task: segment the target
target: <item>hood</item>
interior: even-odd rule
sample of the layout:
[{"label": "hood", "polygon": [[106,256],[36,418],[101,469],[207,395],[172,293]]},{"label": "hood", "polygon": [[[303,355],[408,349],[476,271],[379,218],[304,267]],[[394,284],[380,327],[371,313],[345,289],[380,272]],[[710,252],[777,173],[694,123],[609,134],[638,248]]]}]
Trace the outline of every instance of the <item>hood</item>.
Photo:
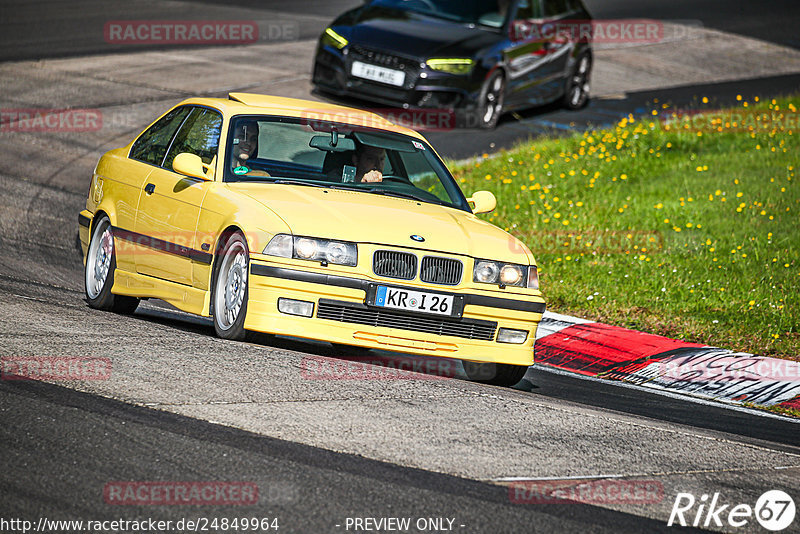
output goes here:
[{"label": "hood", "polygon": [[[295,235],[404,247],[526,264],[530,261],[526,253],[527,248],[511,235],[467,212],[438,205],[360,192],[278,184],[231,183],[231,189],[248,196],[264,205],[284,220]],[[422,244],[413,241],[410,235],[420,235],[426,239]]]},{"label": "hood", "polygon": [[499,40],[499,33],[478,26],[472,27],[462,24],[407,11],[378,6],[370,6],[361,11],[351,25],[349,39],[355,44],[380,50],[393,51],[403,55],[424,59],[438,55],[444,55],[456,57],[472,57],[483,48]]}]

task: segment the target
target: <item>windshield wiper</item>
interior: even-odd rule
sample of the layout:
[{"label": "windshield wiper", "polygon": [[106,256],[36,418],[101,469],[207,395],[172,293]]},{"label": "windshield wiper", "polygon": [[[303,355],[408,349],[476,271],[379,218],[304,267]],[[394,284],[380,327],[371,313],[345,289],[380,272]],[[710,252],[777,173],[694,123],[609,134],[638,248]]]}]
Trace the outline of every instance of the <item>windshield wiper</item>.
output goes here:
[{"label": "windshield wiper", "polygon": [[373,187],[365,190],[370,193],[394,197],[401,198],[410,199],[428,203],[444,204],[442,202],[437,200],[435,201],[429,198],[425,198],[411,193],[403,192],[378,188]]},{"label": "windshield wiper", "polygon": [[415,195],[411,193],[391,190],[375,187],[365,188],[352,185],[324,183],[319,183],[299,180],[287,179],[277,179],[273,180],[266,180],[270,183],[285,185],[296,185],[339,190],[358,191],[387,196],[443,205],[441,201]]},{"label": "windshield wiper", "polygon": [[283,179],[279,179],[275,180],[271,180],[268,182],[272,183],[284,185],[295,185],[315,187],[322,188],[329,188],[329,186],[324,184],[306,181],[299,180]]}]

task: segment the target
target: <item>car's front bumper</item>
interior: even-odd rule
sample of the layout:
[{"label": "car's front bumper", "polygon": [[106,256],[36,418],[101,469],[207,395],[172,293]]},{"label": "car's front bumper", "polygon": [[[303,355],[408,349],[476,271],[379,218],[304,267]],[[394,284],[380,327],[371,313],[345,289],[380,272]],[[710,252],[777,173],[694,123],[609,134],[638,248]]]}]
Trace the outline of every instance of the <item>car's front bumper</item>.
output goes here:
[{"label": "car's front bumper", "polygon": [[[329,46],[320,46],[316,55],[312,82],[320,89],[342,96],[351,96],[402,109],[465,109],[473,106],[481,88],[481,77],[472,75],[460,76],[434,71],[411,59],[404,59],[404,65],[407,77],[403,86],[397,87],[382,83],[370,81],[351,75],[352,64],[355,58],[354,52],[346,54]],[[362,57],[358,57],[361,61],[382,66],[379,62]],[[354,48],[350,46],[348,51]]]},{"label": "car's front bumper", "polygon": [[[455,290],[448,292],[464,298],[463,317],[452,318],[426,314],[405,312],[371,306],[365,303],[370,284],[401,286],[414,290],[431,290],[414,284],[400,284],[354,277],[334,275],[251,260],[248,307],[245,328],[256,331],[392,351],[447,357],[480,362],[493,362],[527,366],[533,364],[533,346],[537,327],[545,307],[543,299],[517,294],[495,296],[490,292]],[[291,316],[278,311],[278,301],[282,298],[314,303],[312,317]],[[528,331],[528,336],[523,344],[498,343],[497,337],[500,327]]]}]

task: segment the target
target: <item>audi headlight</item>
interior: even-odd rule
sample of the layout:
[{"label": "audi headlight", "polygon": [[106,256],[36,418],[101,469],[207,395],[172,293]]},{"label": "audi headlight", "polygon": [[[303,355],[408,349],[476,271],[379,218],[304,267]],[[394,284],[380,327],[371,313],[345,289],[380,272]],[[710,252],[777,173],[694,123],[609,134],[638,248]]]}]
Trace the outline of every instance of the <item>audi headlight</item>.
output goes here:
[{"label": "audi headlight", "polygon": [[322,262],[350,266],[357,266],[357,245],[352,243],[328,240],[316,238],[295,236],[284,234],[275,235],[262,252],[266,255]]},{"label": "audi headlight", "polygon": [[476,260],[473,272],[473,282],[507,286],[525,287],[538,289],[538,272],[535,266],[525,266],[487,260]]},{"label": "audi headlight", "polygon": [[461,75],[469,74],[474,66],[474,60],[467,58],[433,58],[426,61],[427,66],[433,70],[445,72],[452,74]]},{"label": "audi headlight", "polygon": [[344,48],[349,43],[347,39],[340,35],[331,28],[327,28],[322,36],[322,40],[324,44],[331,46],[340,50]]}]

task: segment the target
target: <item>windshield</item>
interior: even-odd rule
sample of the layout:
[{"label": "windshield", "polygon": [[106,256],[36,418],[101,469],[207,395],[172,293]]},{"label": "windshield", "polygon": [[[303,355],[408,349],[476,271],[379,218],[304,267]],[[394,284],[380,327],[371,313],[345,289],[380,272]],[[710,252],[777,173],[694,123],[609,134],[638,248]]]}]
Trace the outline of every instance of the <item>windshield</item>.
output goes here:
[{"label": "windshield", "polygon": [[447,169],[426,143],[410,137],[383,131],[324,121],[268,116],[237,116],[232,120],[226,156],[225,182],[260,181],[280,184],[349,189],[366,193],[418,200],[422,202],[445,205],[468,211],[469,207],[461,191]]},{"label": "windshield", "polygon": [[411,11],[468,24],[478,24],[500,28],[505,20],[511,0],[376,0],[374,5],[388,6],[407,11]]}]

